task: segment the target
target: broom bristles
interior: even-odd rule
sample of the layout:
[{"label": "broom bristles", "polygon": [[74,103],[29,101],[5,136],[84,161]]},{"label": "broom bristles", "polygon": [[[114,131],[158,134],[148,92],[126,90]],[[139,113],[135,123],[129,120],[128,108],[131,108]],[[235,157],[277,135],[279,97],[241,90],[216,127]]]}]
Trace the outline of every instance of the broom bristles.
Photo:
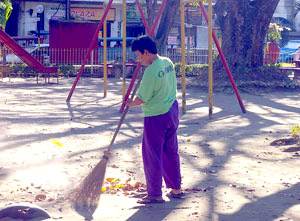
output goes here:
[{"label": "broom bristles", "polygon": [[102,191],[102,187],[104,180],[106,169],[108,159],[102,158],[101,160],[93,169],[89,174],[74,191],[71,195],[75,202],[76,206],[85,207],[97,207]]}]

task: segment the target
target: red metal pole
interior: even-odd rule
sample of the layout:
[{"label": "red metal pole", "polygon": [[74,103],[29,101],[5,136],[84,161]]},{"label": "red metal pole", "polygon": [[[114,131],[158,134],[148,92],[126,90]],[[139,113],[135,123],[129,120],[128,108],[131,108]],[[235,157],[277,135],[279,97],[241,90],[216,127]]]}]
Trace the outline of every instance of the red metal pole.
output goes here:
[{"label": "red metal pole", "polygon": [[[143,20],[145,27],[148,27],[148,30],[146,29],[150,37],[153,37],[154,32],[158,24],[160,18],[162,14],[164,8],[166,4],[166,0],[164,0],[159,10],[156,18],[152,28],[149,33],[149,27],[142,10],[141,7],[138,6],[139,10]],[[136,69],[133,76],[127,91],[124,97],[123,102],[120,109],[120,113],[122,113],[124,110],[126,102],[130,94],[138,74],[141,67],[141,66],[140,62]],[[139,1],[137,0],[136,1],[137,5],[139,5]]]},{"label": "red metal pole", "polygon": [[145,26],[146,30],[146,31],[149,35],[150,33],[151,32],[145,17],[140,4],[139,1],[140,0],[136,0],[136,2],[137,6],[142,18],[143,22]]},{"label": "red metal pole", "polygon": [[[212,33],[214,41],[218,50],[219,54],[225,68],[231,83],[236,95],[243,113],[246,113],[246,110],[244,105],[240,96],[237,88],[231,73],[225,58],[221,48],[219,44],[216,36],[214,32],[214,30]],[[202,1],[199,1],[200,6],[203,14],[207,23],[208,23],[208,17],[207,15],[204,7]]]},{"label": "red metal pole", "polygon": [[87,53],[84,59],[80,69],[77,75],[75,82],[74,82],[72,87],[66,100],[68,102],[69,102],[71,98],[76,86],[83,71],[86,63],[95,45],[95,44],[98,40],[98,34],[100,31],[103,25],[104,21],[106,18],[109,10],[112,4],[113,0],[110,0],[106,8],[100,23],[97,28],[92,39],[92,41],[89,48]]},{"label": "red metal pole", "polygon": [[154,34],[154,32],[158,24],[160,18],[162,14],[164,8],[166,4],[166,0],[164,0],[162,3],[162,4],[159,10],[155,21],[152,28],[150,33],[148,34],[151,36],[155,35]]}]

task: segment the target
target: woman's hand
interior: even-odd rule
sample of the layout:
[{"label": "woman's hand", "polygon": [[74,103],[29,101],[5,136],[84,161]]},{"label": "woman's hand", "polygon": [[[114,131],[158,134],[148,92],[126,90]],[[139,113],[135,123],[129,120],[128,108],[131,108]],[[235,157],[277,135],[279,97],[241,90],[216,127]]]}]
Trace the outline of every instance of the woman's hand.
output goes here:
[{"label": "woman's hand", "polygon": [[127,99],[126,104],[126,106],[131,107],[133,106],[133,100],[131,99]]},{"label": "woman's hand", "polygon": [[139,97],[135,97],[135,99],[134,100],[130,99],[129,98],[126,102],[126,106],[131,107],[135,106],[139,106],[139,105],[143,104],[143,102]]}]

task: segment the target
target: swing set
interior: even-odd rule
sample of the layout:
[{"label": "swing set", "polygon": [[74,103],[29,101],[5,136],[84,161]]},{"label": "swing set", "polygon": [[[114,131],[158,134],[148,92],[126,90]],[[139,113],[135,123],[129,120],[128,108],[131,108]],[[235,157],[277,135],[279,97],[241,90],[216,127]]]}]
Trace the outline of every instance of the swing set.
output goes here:
[{"label": "swing set", "polygon": [[[208,25],[208,33],[209,55],[209,117],[212,117],[212,78],[212,41],[213,39],[223,64],[230,81],[243,113],[247,113],[241,98],[225,58],[212,27],[212,0],[208,0],[208,16],[206,12],[202,1],[198,1],[198,5],[199,5],[206,21]],[[107,94],[107,46],[106,42],[107,40],[106,19],[108,12],[114,0],[110,0],[107,4],[102,18],[97,28],[93,37],[87,53],[85,56],[76,78],[65,102],[70,102],[72,95],[81,76],[88,59],[98,39],[98,34],[103,26],[104,57],[104,98]],[[122,65],[123,74],[122,78],[123,82],[122,86],[123,98],[120,110],[121,114],[124,110],[126,102],[131,92],[141,67],[140,62],[135,70],[127,91],[126,90],[125,76],[126,64],[126,0],[123,0],[122,6],[123,10],[123,48],[122,52],[123,60],[123,67]],[[162,0],[162,2],[156,18],[151,29],[150,28],[143,12],[139,0],[136,0],[137,6],[142,18],[147,33],[150,37],[154,37],[154,32],[158,24],[164,8],[166,5],[167,0]],[[184,10],[184,4],[191,1],[180,0],[181,24],[181,51],[182,67],[185,67],[185,41]],[[186,114],[186,89],[185,68],[182,68],[182,112]]]}]

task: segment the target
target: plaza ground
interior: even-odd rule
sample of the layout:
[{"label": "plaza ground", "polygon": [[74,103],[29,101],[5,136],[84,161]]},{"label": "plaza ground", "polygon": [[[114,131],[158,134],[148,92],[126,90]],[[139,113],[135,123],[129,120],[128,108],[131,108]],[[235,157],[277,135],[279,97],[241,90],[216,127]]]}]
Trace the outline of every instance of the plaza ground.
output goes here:
[{"label": "plaza ground", "polygon": [[[170,200],[165,196],[166,203],[143,206],[137,203],[138,198],[145,194],[142,187],[127,191],[117,187],[112,191],[102,194],[97,209],[93,215],[93,220],[128,220],[132,221],[181,220],[191,221],[202,220],[300,220],[300,179],[299,168],[300,144],[291,138],[291,128],[300,122],[300,91],[263,92],[254,94],[240,93],[247,110],[247,114],[243,114],[234,94],[216,93],[213,96],[214,107],[212,120],[208,118],[208,93],[195,87],[187,87],[187,113],[181,116],[181,121],[178,133],[181,162],[183,188],[187,193],[185,199]],[[60,84],[36,84],[33,78],[22,79],[14,77],[10,83],[5,77],[0,84],[0,209],[19,202],[29,202],[44,208],[51,216],[53,220],[77,220],[92,219],[91,213],[78,213],[73,207],[68,195],[101,159],[102,153],[107,147],[120,118],[119,110],[122,97],[122,81],[108,78],[108,90],[107,97],[103,99],[103,79],[85,78],[80,80],[69,105],[65,101],[75,78],[60,79]],[[143,127],[143,119],[141,107],[130,109],[112,148],[112,156],[107,167],[106,176],[111,182],[106,181],[105,186],[108,190],[113,184],[113,179],[121,185],[126,183],[132,185],[145,183],[141,155],[141,139]],[[179,89],[178,96],[181,105],[181,93]],[[169,191],[163,188],[165,195]]]}]

